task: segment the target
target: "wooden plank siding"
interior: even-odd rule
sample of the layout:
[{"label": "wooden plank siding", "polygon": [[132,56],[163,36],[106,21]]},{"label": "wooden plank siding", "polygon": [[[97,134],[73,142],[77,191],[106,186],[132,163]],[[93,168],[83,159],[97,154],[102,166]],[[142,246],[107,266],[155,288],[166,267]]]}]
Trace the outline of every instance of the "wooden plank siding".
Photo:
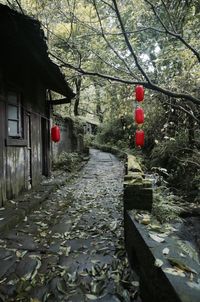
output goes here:
[{"label": "wooden plank siding", "polygon": [[[49,120],[47,106],[45,99],[45,89],[42,85],[35,82],[35,85],[31,91],[25,86],[26,89],[21,89],[23,96],[24,131],[25,144],[21,146],[16,144],[12,145],[7,145],[7,129],[6,100],[0,101],[0,124],[1,128],[0,135],[0,208],[6,200],[16,197],[19,193],[25,189],[29,189],[32,185],[33,187],[39,184],[44,173],[44,170],[49,172],[50,162],[49,137]],[[46,125],[42,128],[42,120],[46,120]],[[9,91],[8,87],[5,91]],[[44,175],[48,175],[46,171]],[[43,147],[47,144],[46,148]]]},{"label": "wooden plank siding", "polygon": [[0,101],[0,119],[1,123],[0,138],[0,206],[2,206],[6,198],[6,180],[5,165],[4,161],[5,155],[5,146],[4,142],[5,136],[5,103],[2,101]]},{"label": "wooden plank siding", "polygon": [[25,147],[7,147],[6,162],[6,196],[8,199],[17,196],[24,187],[25,177]]},{"label": "wooden plank siding", "polygon": [[41,178],[42,174],[42,164],[41,160],[42,154],[41,155],[42,150],[41,143],[41,119],[39,115],[32,114],[31,117],[31,136],[32,164],[32,185],[35,186]]}]

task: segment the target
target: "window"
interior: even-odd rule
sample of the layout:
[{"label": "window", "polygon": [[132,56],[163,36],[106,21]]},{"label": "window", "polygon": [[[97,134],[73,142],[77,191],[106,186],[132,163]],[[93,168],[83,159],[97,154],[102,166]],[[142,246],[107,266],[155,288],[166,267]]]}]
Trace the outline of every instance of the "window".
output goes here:
[{"label": "window", "polygon": [[21,104],[20,95],[17,93],[13,92],[9,92],[7,95],[7,137],[5,142],[7,147],[8,146],[27,146],[27,140],[25,135],[24,126],[24,121],[23,112]]},{"label": "window", "polygon": [[15,93],[9,93],[7,98],[8,102],[7,112],[8,122],[8,135],[9,137],[18,138],[22,138],[22,122],[20,101],[18,95]]}]

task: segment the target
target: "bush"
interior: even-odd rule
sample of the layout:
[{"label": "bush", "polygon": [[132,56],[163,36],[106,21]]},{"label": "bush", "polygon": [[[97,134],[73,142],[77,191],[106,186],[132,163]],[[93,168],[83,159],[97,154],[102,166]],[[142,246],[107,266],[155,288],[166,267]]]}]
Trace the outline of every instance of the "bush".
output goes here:
[{"label": "bush", "polygon": [[123,149],[130,148],[134,146],[133,139],[133,135],[136,129],[135,125],[134,124],[132,115],[128,115],[130,116],[124,116],[106,123],[100,128],[97,134],[96,141],[101,144],[105,144],[115,146],[121,149]]},{"label": "bush", "polygon": [[95,138],[96,137],[92,134],[88,134],[88,133],[84,135],[84,144],[87,148],[88,147],[94,142]]},{"label": "bush", "polygon": [[162,223],[169,222],[177,220],[181,220],[179,216],[182,211],[183,213],[183,208],[180,206],[181,200],[180,198],[172,194],[167,188],[160,187],[156,189],[155,188],[153,201],[152,214]]},{"label": "bush", "polygon": [[196,197],[199,193],[200,187],[200,180],[198,176],[200,169],[200,153],[197,149],[188,147],[187,136],[183,133],[181,133],[173,139],[165,139],[157,144],[152,151],[149,159],[149,163],[151,167],[159,167],[166,168],[169,174],[169,176],[167,180],[172,187],[178,188],[185,191],[187,195],[191,195],[192,199]]},{"label": "bush", "polygon": [[79,166],[82,161],[82,158],[78,153],[74,152],[72,153],[62,152],[59,156],[57,160],[53,163],[53,170],[59,170],[70,171],[77,170],[77,166]]}]

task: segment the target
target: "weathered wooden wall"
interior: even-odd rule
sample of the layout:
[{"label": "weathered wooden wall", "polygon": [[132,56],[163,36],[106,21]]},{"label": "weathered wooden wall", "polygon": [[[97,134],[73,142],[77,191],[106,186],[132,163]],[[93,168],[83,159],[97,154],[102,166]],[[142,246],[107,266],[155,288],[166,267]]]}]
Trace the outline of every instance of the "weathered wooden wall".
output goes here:
[{"label": "weathered wooden wall", "polygon": [[[5,83],[3,95],[5,95],[7,91],[19,91],[22,95],[22,102],[24,117],[24,131],[26,139],[29,131],[30,139],[31,155],[29,161],[28,152],[28,144],[21,146],[14,146],[6,145],[7,130],[6,127],[6,98],[2,95],[2,101],[0,101],[0,124],[1,128],[0,135],[0,205],[1,207],[5,200],[17,196],[22,190],[30,188],[30,184],[28,180],[30,168],[32,173],[31,178],[32,186],[36,186],[40,182],[43,171],[43,163],[42,144],[43,140],[42,135],[42,127],[41,120],[44,119],[49,123],[48,112],[48,108],[46,102],[46,91],[40,80],[36,74],[32,75],[24,73],[23,79],[19,77],[14,80],[10,73],[6,76],[10,79],[8,87]],[[46,149],[48,153],[46,156],[48,160],[45,165],[49,165],[50,159],[48,145]],[[27,115],[30,120],[30,127],[28,127],[28,122]],[[47,127],[46,131],[50,130]]]},{"label": "weathered wooden wall", "polygon": [[5,105],[1,100],[0,103],[0,119],[1,123],[0,140],[0,205],[1,207],[4,200],[5,202],[6,196],[6,177],[4,165],[5,149],[4,141],[5,125],[4,121],[5,117],[5,112],[4,107],[5,109]]},{"label": "weathered wooden wall", "polygon": [[25,178],[25,160],[24,162],[25,154],[25,148],[23,147],[7,147],[6,150],[6,154],[4,164],[6,171],[6,197],[8,198],[12,198],[12,197],[17,195],[24,186]]}]

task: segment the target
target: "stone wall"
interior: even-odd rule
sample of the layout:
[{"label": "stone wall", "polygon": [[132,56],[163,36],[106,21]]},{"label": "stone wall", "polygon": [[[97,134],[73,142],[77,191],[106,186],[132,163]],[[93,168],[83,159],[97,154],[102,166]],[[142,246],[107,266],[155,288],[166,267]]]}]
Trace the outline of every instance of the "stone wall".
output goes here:
[{"label": "stone wall", "polygon": [[[159,230],[149,229],[149,225],[138,222],[135,210],[146,210],[151,211],[153,199],[153,194],[150,181],[145,179],[145,176],[135,157],[128,155],[127,160],[126,173],[124,183],[124,226],[125,246],[131,268],[139,275],[140,285],[140,293],[143,302],[198,302],[200,299],[200,288],[199,284],[200,276],[200,269],[199,262],[194,256],[194,252],[191,246],[186,245],[186,242],[182,242],[183,246],[188,246],[185,250],[180,243],[180,239],[176,234],[178,230],[172,227],[171,231],[165,234],[161,241],[153,239],[150,235],[159,237]],[[168,254],[163,253],[164,249],[168,249]],[[164,226],[161,226],[160,231],[164,231]]]},{"label": "stone wall", "polygon": [[128,155],[127,158],[126,174],[124,178],[124,209],[127,210],[137,209],[146,210],[151,210],[152,206],[153,196],[152,184],[150,180],[145,179],[145,176],[141,168],[136,159],[134,155]]},{"label": "stone wall", "polygon": [[75,152],[82,153],[84,152],[83,133],[83,129],[79,124],[75,123],[72,119],[68,118],[63,118],[58,115],[54,115],[53,118],[52,123],[53,125],[57,125],[60,127],[60,131],[61,137],[60,141],[57,143],[52,142],[51,144],[52,154],[52,158],[53,162],[55,161],[62,152]]}]

